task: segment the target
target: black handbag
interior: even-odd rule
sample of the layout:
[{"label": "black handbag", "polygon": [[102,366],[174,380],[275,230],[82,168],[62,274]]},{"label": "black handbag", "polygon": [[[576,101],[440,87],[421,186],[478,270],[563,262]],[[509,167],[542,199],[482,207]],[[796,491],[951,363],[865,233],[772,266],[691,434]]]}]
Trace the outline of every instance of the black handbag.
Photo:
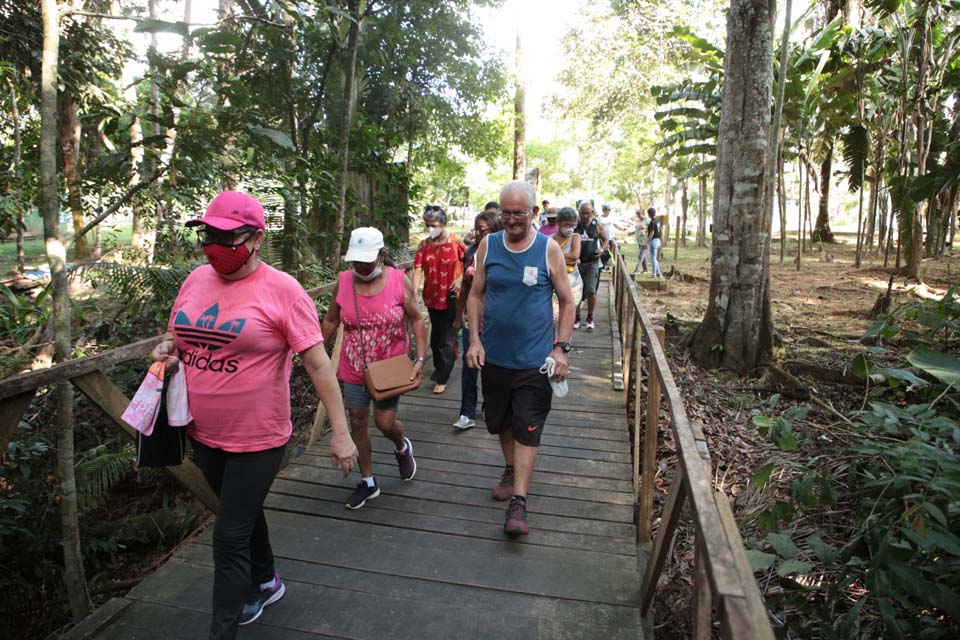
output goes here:
[{"label": "black handbag", "polygon": [[186,428],[169,426],[167,411],[167,391],[171,375],[164,375],[160,404],[156,421],[151,436],[146,436],[137,431],[137,452],[136,463],[142,467],[164,467],[181,465],[184,461],[186,445]]}]

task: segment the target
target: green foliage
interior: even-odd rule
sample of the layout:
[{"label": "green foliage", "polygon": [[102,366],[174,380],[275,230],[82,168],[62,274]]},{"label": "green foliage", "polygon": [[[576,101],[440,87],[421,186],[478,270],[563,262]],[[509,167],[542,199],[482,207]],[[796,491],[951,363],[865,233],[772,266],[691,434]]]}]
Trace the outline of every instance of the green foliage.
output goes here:
[{"label": "green foliage", "polygon": [[79,456],[80,460],[76,466],[76,477],[79,505],[82,510],[86,510],[98,505],[110,487],[132,471],[134,459],[134,448],[132,443],[128,443],[117,450],[112,450],[106,445],[100,445]]}]

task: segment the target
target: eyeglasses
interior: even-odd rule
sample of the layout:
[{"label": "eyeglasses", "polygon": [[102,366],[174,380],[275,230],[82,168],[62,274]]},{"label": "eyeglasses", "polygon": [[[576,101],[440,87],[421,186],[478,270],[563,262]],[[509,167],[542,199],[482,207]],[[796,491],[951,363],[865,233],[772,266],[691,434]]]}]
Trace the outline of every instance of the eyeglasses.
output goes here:
[{"label": "eyeglasses", "polygon": [[528,216],[528,211],[513,211],[503,210],[499,213],[501,218],[519,218]]},{"label": "eyeglasses", "polygon": [[238,247],[246,243],[255,232],[255,229],[244,228],[227,231],[210,227],[205,227],[196,231],[200,246],[207,246],[214,244],[234,248]]}]

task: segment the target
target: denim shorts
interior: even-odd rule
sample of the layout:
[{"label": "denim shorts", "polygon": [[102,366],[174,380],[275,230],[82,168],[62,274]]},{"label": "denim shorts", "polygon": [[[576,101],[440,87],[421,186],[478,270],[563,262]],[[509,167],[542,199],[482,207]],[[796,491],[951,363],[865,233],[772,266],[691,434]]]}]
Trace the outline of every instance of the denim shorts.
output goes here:
[{"label": "denim shorts", "polygon": [[[360,384],[354,384],[341,381],[344,405],[346,409],[356,409],[361,410],[368,409],[372,400],[364,385]],[[400,396],[381,401],[373,401],[375,411],[391,411],[396,412],[398,409]]]}]

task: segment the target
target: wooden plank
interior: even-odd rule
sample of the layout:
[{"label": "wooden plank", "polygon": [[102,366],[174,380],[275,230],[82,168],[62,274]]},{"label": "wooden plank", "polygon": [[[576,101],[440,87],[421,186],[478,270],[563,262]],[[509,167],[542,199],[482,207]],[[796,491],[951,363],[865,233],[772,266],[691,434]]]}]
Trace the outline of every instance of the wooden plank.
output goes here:
[{"label": "wooden plank", "polygon": [[[641,490],[638,526],[638,541],[642,543],[649,543],[652,537],[651,532],[653,516],[654,496],[654,479],[656,471],[659,435],[660,389],[658,376],[654,375],[649,375],[647,380],[646,419],[643,442],[643,460],[641,480]],[[664,330],[660,327],[654,327],[655,340],[653,336],[648,336],[648,349],[651,356],[651,361],[648,367],[648,371],[653,371],[655,367],[652,358],[653,351],[649,347],[650,343],[656,342],[662,346],[665,335]]]},{"label": "wooden plank", "polygon": [[108,626],[120,617],[133,602],[125,598],[114,597],[97,608],[83,620],[61,636],[58,640],[89,640],[96,637],[101,637],[100,633]]},{"label": "wooden plank", "polygon": [[[564,625],[551,624],[548,617],[501,607],[486,610],[471,606],[449,604],[437,599],[415,599],[406,594],[376,596],[376,606],[371,606],[371,596],[353,586],[334,588],[299,582],[288,582],[287,596],[267,609],[255,624],[243,629],[242,637],[247,639],[249,630],[263,628],[275,634],[300,633],[318,634],[322,637],[363,638],[446,640],[450,638],[492,638],[515,637],[524,639],[547,638],[590,638],[599,640],[611,637],[625,639],[630,638],[628,629],[618,629],[615,625],[572,620],[566,620]],[[173,588],[180,587],[180,592],[195,585],[208,585],[212,580],[212,569],[204,565],[181,565],[180,571],[170,576]],[[164,594],[164,600],[150,601],[166,605],[171,612],[181,610],[207,613],[209,604],[207,599],[199,601],[177,596],[172,590]]]},{"label": "wooden plank", "polygon": [[744,551],[744,547],[731,505],[725,493],[721,492],[715,492],[715,498],[722,525],[723,531],[733,552],[744,593],[744,605],[750,626],[749,636],[742,633],[731,637],[743,638],[747,637],[762,640],[773,640],[775,636],[769,622],[769,618],[765,604]]},{"label": "wooden plank", "polygon": [[712,628],[711,629],[712,609],[713,605],[704,549],[702,535],[698,531],[695,536],[694,582],[695,600],[695,605],[693,625],[693,640],[710,640]]},{"label": "wooden plank", "polygon": [[[623,480],[616,484],[606,480],[600,481],[593,487],[581,486],[576,477],[566,476],[550,476],[536,472],[529,488],[530,495],[600,502],[622,505],[631,505],[631,495],[622,490],[627,486]],[[469,474],[456,470],[433,469],[429,461],[420,461],[418,465],[416,481],[479,489],[490,492],[497,483],[501,473],[493,471],[486,476]],[[310,454],[306,459],[300,458],[280,475],[288,472],[290,479],[342,486],[345,481],[331,465],[320,456]],[[374,473],[382,478],[400,478],[393,455],[375,453],[373,457]],[[563,480],[563,484],[550,482],[557,479]]]},{"label": "wooden plank", "polygon": [[[594,452],[625,453],[629,457],[629,445],[624,442],[622,432],[610,432],[612,437],[600,439],[593,436],[600,429],[591,430],[551,425],[541,438],[541,447],[549,447],[560,455],[565,453],[574,457],[586,457]],[[499,439],[489,434],[481,418],[477,427],[464,430],[452,427],[449,422],[438,424],[406,419],[402,420],[406,434],[413,440],[447,444],[457,444],[472,448],[500,450]]]},{"label": "wooden plank", "polygon": [[[72,377],[71,382],[97,406],[101,408],[112,420],[132,437],[136,434],[135,430],[123,421],[121,417],[129,402],[121,390],[117,387],[99,370]],[[206,506],[215,513],[219,510],[219,500],[196,465],[190,459],[185,459],[183,464],[165,468]]]},{"label": "wooden plank", "polygon": [[687,491],[686,483],[682,470],[679,466],[670,487],[659,528],[644,575],[641,588],[641,611],[643,615],[647,614],[653,599],[653,594],[664,565],[669,547],[678,523]]},{"label": "wooden plank", "polygon": [[636,375],[634,394],[634,424],[632,460],[633,464],[633,480],[634,498],[637,514],[636,519],[639,527],[641,509],[640,503],[641,453],[640,445],[645,405],[641,391],[642,387],[642,351],[637,340],[641,328],[639,315],[634,317],[634,340],[636,344],[634,352],[635,362],[634,368]]},{"label": "wooden plank", "polygon": [[[401,495],[426,499],[434,499],[459,504],[467,504],[485,506],[493,504],[491,493],[494,483],[485,488],[477,488],[435,483],[418,483],[416,479],[408,483],[390,481],[386,479],[392,476],[395,465],[375,467],[375,471],[390,470],[390,476],[381,475],[381,492],[389,490]],[[628,505],[604,503],[545,496],[537,496],[531,491],[528,510],[538,510],[544,513],[612,522],[632,525],[632,508]],[[355,482],[351,479],[338,478],[327,470],[319,479],[325,484],[353,489]]]},{"label": "wooden plank", "polygon": [[38,388],[63,382],[82,374],[98,371],[150,354],[152,350],[161,340],[161,336],[156,336],[99,354],[72,360],[44,369],[19,374],[0,380],[0,401]]},{"label": "wooden plank", "polygon": [[[624,390],[625,380],[628,374],[625,370],[625,364],[622,343],[622,337],[619,322],[622,316],[618,307],[616,314],[610,313],[610,337],[611,347],[613,355],[612,360],[612,388],[615,390]],[[608,309],[617,304],[615,298],[611,296]]]},{"label": "wooden plank", "polygon": [[[575,458],[543,453],[537,457],[536,467],[537,471],[616,479],[628,477],[630,472],[630,463],[625,461],[606,461],[597,459],[615,454],[598,455],[593,458]],[[418,460],[422,458],[491,466],[501,470],[503,466],[502,452],[497,451],[473,449],[455,445],[438,444],[427,442],[414,442],[414,453]],[[387,453],[393,453],[392,444],[384,438],[374,437],[370,439],[374,450]]]},{"label": "wooden plank", "polygon": [[[344,503],[351,490],[346,488],[340,490],[314,485],[315,491],[302,491],[293,483],[285,484],[278,479],[279,487],[269,495],[265,503],[266,507],[273,510],[300,513],[332,519],[383,525],[399,529],[434,532],[460,536],[469,544],[472,539],[487,540],[501,540],[503,535],[504,508],[447,508],[456,506],[440,502],[386,495],[371,501],[363,509],[351,510],[345,508]],[[579,551],[579,555],[614,555],[633,558],[625,538],[611,537],[598,532],[570,533],[552,528],[568,519],[538,516],[534,518],[539,523],[536,536],[520,538],[514,542],[524,546],[530,545]],[[288,494],[285,490],[291,488],[298,493],[315,493],[309,497]],[[431,507],[439,507],[440,515],[427,514]],[[450,517],[451,514],[467,516],[460,518]],[[316,494],[330,498],[318,500]]]},{"label": "wooden plank", "polygon": [[[530,615],[564,624],[580,621],[590,624],[610,625],[630,630],[638,625],[639,615],[636,605],[611,605],[586,601],[569,600],[507,592],[501,589],[488,589],[379,573],[374,575],[354,569],[284,558],[277,563],[285,579],[300,583],[362,591],[372,597],[398,597],[427,602],[435,602],[489,612],[493,611],[514,614]],[[201,544],[189,544],[177,553],[176,560],[209,566],[213,564],[211,548]]]},{"label": "wooden plank", "polygon": [[0,406],[0,452],[6,451],[8,443],[12,440],[19,427],[20,421],[23,415],[31,403],[35,394],[35,390],[30,390],[20,394],[4,399]]},{"label": "wooden plank", "polygon": [[[533,484],[550,484],[565,487],[574,487],[578,486],[590,489],[601,489],[605,487],[611,491],[629,491],[629,480],[622,480],[615,478],[601,478],[549,472],[538,469],[534,475]],[[502,473],[502,466],[478,465],[425,458],[418,456],[418,475],[423,470],[469,475],[492,480],[490,487],[494,486]],[[326,469],[330,468],[329,457],[323,447],[316,447],[297,459],[298,463]],[[394,468],[396,463],[391,454],[380,454],[374,451],[373,458],[376,473],[382,474],[388,469]]]}]

